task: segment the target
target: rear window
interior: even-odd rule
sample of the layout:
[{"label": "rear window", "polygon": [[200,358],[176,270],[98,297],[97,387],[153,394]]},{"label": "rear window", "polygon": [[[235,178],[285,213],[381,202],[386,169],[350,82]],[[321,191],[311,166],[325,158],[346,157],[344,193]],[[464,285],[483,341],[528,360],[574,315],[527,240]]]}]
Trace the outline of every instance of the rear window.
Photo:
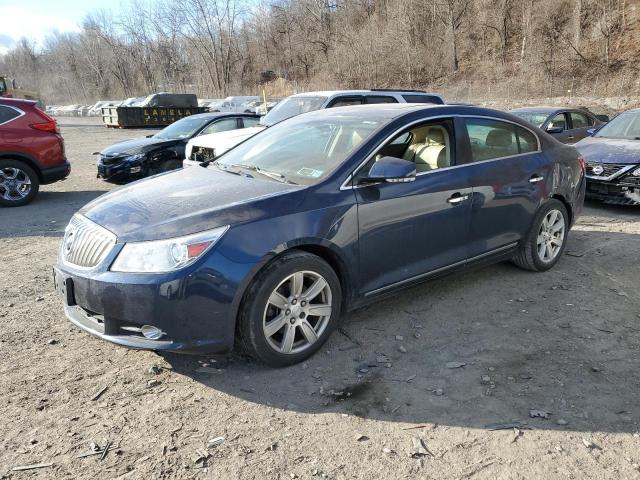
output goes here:
[{"label": "rear window", "polygon": [[416,94],[403,94],[402,96],[407,103],[423,103],[442,104],[444,103],[440,97],[434,95]]},{"label": "rear window", "polygon": [[12,108],[6,106],[0,105],[0,125],[8,122],[20,116],[20,112],[17,111]]}]

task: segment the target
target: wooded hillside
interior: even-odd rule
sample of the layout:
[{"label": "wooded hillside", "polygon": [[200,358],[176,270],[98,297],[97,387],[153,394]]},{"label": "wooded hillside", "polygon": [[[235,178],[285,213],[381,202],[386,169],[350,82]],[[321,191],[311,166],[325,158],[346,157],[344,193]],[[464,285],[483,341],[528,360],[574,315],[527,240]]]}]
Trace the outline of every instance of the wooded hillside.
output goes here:
[{"label": "wooded hillside", "polygon": [[84,20],[80,33],[53,35],[42,48],[25,39],[0,60],[0,72],[16,78],[23,88],[39,91],[46,103],[90,103],[99,99],[118,99],[160,91],[193,92],[204,98],[262,91],[261,83],[281,77],[280,94],[312,89],[345,87],[358,88],[381,87],[427,88],[464,101],[499,96],[534,96],[579,95],[638,95],[640,1],[636,0],[275,0],[258,3],[238,0],[152,0],[131,2],[119,16],[96,10]]}]

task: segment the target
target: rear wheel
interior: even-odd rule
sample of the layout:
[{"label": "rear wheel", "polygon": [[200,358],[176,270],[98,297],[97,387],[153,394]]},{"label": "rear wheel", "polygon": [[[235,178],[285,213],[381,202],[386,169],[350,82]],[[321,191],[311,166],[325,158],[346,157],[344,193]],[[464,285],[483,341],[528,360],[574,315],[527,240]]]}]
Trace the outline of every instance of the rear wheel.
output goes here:
[{"label": "rear wheel", "polygon": [[259,273],[245,296],[239,319],[239,344],[245,352],[271,366],[279,367],[298,363],[315,353],[329,337],[339,318],[341,302],[341,288],[337,276],[331,267],[322,259],[312,254],[296,251],[284,255],[275,260]]},{"label": "rear wheel", "polygon": [[528,236],[524,239],[514,260],[515,264],[522,268],[534,271],[545,271],[553,267],[558,261],[565,247],[569,228],[569,218],[567,210],[563,203],[558,200],[551,199],[541,207],[536,216]]},{"label": "rear wheel", "polygon": [[0,206],[8,207],[25,205],[32,201],[38,193],[40,184],[39,179],[35,171],[30,167],[21,161],[9,159],[0,160]]}]

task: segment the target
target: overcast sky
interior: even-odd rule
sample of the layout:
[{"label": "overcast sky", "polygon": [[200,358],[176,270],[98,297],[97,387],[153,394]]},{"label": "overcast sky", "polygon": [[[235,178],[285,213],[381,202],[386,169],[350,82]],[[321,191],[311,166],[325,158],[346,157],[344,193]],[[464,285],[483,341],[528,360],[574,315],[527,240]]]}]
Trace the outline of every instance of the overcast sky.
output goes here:
[{"label": "overcast sky", "polygon": [[0,0],[0,18],[2,22],[0,29],[0,53],[4,53],[18,40],[23,36],[32,39],[41,44],[47,35],[56,30],[61,32],[78,31],[80,22],[86,14],[97,9],[121,5],[119,0],[108,2],[101,0]]}]

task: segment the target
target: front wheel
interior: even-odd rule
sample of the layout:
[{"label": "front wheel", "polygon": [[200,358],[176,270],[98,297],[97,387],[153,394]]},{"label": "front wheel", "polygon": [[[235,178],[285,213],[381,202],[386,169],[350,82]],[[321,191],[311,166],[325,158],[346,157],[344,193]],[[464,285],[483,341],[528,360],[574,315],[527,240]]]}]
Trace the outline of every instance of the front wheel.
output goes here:
[{"label": "front wheel", "polygon": [[558,261],[566,245],[569,227],[569,218],[567,210],[563,203],[555,199],[551,199],[541,207],[534,219],[532,227],[527,238],[523,239],[518,252],[513,260],[516,265],[527,270],[538,271],[545,271],[553,267]]},{"label": "front wheel", "polygon": [[331,267],[318,256],[303,251],[298,251],[285,254],[275,260],[260,272],[245,296],[239,319],[239,345],[245,352],[271,366],[280,367],[295,364],[309,357],[319,349],[328,338],[338,322],[341,304],[341,287],[338,277]]}]

